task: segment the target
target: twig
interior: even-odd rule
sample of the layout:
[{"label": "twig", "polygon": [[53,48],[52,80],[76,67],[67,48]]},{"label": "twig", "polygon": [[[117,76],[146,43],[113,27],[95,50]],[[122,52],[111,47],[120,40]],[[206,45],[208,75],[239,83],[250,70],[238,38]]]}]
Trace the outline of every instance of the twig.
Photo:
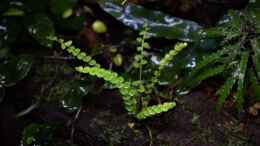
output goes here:
[{"label": "twig", "polygon": [[145,125],[147,126],[145,126],[148,132],[149,138],[149,140],[150,138],[149,143],[150,141],[149,146],[151,146],[153,145],[153,138],[151,130],[149,127],[150,126]]},{"label": "twig", "polygon": [[17,113],[15,117],[18,118],[28,114],[33,110],[39,106],[39,102],[37,102],[33,104],[26,109],[18,113]]},{"label": "twig", "polygon": [[73,142],[74,140],[75,126],[76,121],[77,121],[82,110],[82,106],[81,105],[77,112],[71,124],[72,124],[71,127],[70,139],[71,143],[75,143]]}]

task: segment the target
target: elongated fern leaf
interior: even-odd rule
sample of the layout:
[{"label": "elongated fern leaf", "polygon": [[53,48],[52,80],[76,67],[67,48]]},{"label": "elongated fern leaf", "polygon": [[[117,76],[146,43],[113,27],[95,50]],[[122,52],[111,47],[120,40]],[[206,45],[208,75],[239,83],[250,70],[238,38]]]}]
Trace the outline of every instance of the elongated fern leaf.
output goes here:
[{"label": "elongated fern leaf", "polygon": [[245,77],[248,61],[249,56],[249,52],[245,51],[242,54],[240,62],[239,69],[237,76],[238,81],[237,92],[235,96],[234,96],[236,103],[237,101],[238,110],[241,110],[242,108],[242,106],[244,102],[244,91],[245,81]]},{"label": "elongated fern leaf", "polygon": [[200,84],[204,80],[217,75],[223,72],[226,68],[225,67],[227,66],[223,65],[221,65],[214,67],[210,68],[206,68],[194,76],[189,78],[188,79],[185,84],[186,84],[186,88],[191,89],[195,87]]},{"label": "elongated fern leaf", "polygon": [[260,47],[258,41],[259,40],[254,39],[252,41],[251,39],[251,44],[254,52],[253,59],[254,64],[255,68],[255,69],[257,73],[258,78],[260,78]]},{"label": "elongated fern leaf", "polygon": [[231,90],[236,82],[236,77],[232,75],[225,81],[225,82],[217,92],[217,95],[219,95],[218,100],[218,109],[223,105],[226,100],[226,99],[229,95],[231,91]]},{"label": "elongated fern leaf", "polygon": [[200,72],[200,70],[208,65],[212,64],[222,59],[219,58],[223,57],[221,56],[225,54],[228,52],[224,49],[220,49],[222,50],[219,50],[216,52],[209,55],[203,57],[201,61],[199,61],[197,65],[193,71],[191,72],[191,76],[195,75],[199,70]]},{"label": "elongated fern leaf", "polygon": [[251,69],[249,72],[248,78],[249,76],[250,86],[251,90],[256,97],[257,100],[260,100],[260,84],[257,79],[256,76],[255,76],[253,71]]}]

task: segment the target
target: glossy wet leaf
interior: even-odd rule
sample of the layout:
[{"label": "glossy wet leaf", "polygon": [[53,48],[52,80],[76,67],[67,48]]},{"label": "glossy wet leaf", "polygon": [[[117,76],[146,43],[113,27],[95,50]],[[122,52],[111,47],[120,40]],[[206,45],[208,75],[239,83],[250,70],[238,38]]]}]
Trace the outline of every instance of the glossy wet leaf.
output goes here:
[{"label": "glossy wet leaf", "polygon": [[141,30],[146,23],[150,29],[151,27],[150,33],[156,37],[164,37],[168,39],[177,39],[175,38],[182,40],[191,41],[197,37],[198,36],[198,32],[201,28],[201,26],[194,22],[187,20],[182,19],[165,14],[159,11],[151,10],[144,8],[144,7],[132,4],[129,4],[124,7],[110,1],[111,2],[106,1],[104,1],[100,2],[100,6],[108,13],[126,25],[136,30]]},{"label": "glossy wet leaf", "polygon": [[82,99],[86,94],[87,96],[88,91],[84,85],[85,84],[78,83],[80,82],[76,82],[71,84],[70,83],[69,88],[70,88],[64,98],[65,104],[71,107],[79,107],[81,103]]},{"label": "glossy wet leaf", "polygon": [[51,91],[50,97],[51,96],[50,100],[59,98],[63,107],[69,110],[74,110],[80,107],[82,99],[88,93],[88,89],[86,84],[76,80],[70,80],[72,81],[66,80],[59,82]]},{"label": "glossy wet leaf", "polygon": [[37,15],[29,16],[26,21],[28,31],[31,36],[38,41],[38,43],[42,45],[47,47],[51,47],[52,43],[52,41],[47,38],[50,36],[54,36],[55,32],[53,23],[46,15],[42,14],[35,14]]},{"label": "glossy wet leaf", "polygon": [[5,81],[4,86],[5,86],[9,87],[14,85],[19,81],[26,77],[30,70],[32,66],[32,62],[33,62],[31,57],[29,56],[25,56],[26,55],[22,56],[18,56],[18,57],[7,60],[6,62],[0,65],[0,74],[5,77]]}]

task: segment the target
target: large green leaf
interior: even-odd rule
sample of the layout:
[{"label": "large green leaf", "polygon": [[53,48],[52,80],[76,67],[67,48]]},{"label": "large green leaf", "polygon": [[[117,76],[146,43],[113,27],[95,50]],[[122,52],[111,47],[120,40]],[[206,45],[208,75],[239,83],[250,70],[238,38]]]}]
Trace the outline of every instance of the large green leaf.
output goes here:
[{"label": "large green leaf", "polygon": [[47,47],[51,47],[52,45],[52,41],[47,38],[50,36],[54,36],[55,32],[54,26],[53,23],[46,15],[42,14],[35,14],[37,15],[29,16],[26,20],[26,22],[29,34],[34,38],[42,45]]},{"label": "large green leaf", "polygon": [[67,86],[64,88],[68,88],[65,90],[67,90],[64,97],[64,106],[67,106],[67,108],[71,108],[76,107],[76,108],[80,107],[82,100],[82,99],[86,94],[87,96],[88,90],[86,89],[86,85],[76,81],[72,82],[68,82]]},{"label": "large green leaf", "polygon": [[88,89],[87,84],[77,80],[63,80],[65,81],[61,81],[55,85],[56,86],[52,88],[50,92],[50,99],[48,100],[54,100],[59,99],[63,107],[69,110],[74,110],[79,108],[81,104],[82,100],[83,97],[88,94]]},{"label": "large green leaf", "polygon": [[32,58],[29,56],[28,56],[22,55],[24,56],[20,56],[10,59],[2,64],[0,66],[0,73],[5,79],[5,81],[4,86],[9,87],[14,85],[19,81],[26,77],[30,70],[32,66]]},{"label": "large green leaf", "polygon": [[191,41],[198,37],[198,32],[201,28],[201,26],[194,22],[187,20],[182,19],[165,14],[159,11],[151,10],[150,10],[138,5],[130,4],[124,7],[115,3],[111,2],[111,0],[110,1],[102,1],[100,2],[100,6],[107,12],[126,25],[136,30],[141,30],[146,23],[150,29],[151,27],[150,33],[156,37],[164,37],[168,39],[178,39],[187,41]]},{"label": "large green leaf", "polygon": [[243,102],[244,104],[244,100],[245,96],[244,98],[245,84],[245,78],[247,70],[247,66],[249,57],[249,53],[247,51],[243,51],[245,52],[242,52],[239,68],[238,67],[237,76],[236,74],[238,81],[237,92],[234,98],[235,98],[235,99],[237,103],[238,109],[241,110],[242,108]]}]

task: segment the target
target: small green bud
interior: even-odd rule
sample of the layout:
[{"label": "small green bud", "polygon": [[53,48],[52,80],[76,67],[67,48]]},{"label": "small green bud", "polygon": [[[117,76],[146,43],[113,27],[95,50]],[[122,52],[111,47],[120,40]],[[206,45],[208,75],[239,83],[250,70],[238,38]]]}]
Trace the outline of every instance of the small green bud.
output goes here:
[{"label": "small green bud", "polygon": [[68,18],[73,14],[73,10],[71,8],[66,10],[65,10],[62,15],[62,16],[64,19]]},{"label": "small green bud", "polygon": [[70,47],[72,45],[72,41],[70,40],[64,43],[64,44],[66,47]]},{"label": "small green bud", "polygon": [[113,61],[116,66],[121,66],[123,62],[123,58],[121,54],[119,53],[120,54],[115,54],[117,55],[113,57]]},{"label": "small green bud", "polygon": [[105,23],[99,20],[96,20],[92,25],[92,29],[97,33],[103,33],[107,32],[107,27]]}]

